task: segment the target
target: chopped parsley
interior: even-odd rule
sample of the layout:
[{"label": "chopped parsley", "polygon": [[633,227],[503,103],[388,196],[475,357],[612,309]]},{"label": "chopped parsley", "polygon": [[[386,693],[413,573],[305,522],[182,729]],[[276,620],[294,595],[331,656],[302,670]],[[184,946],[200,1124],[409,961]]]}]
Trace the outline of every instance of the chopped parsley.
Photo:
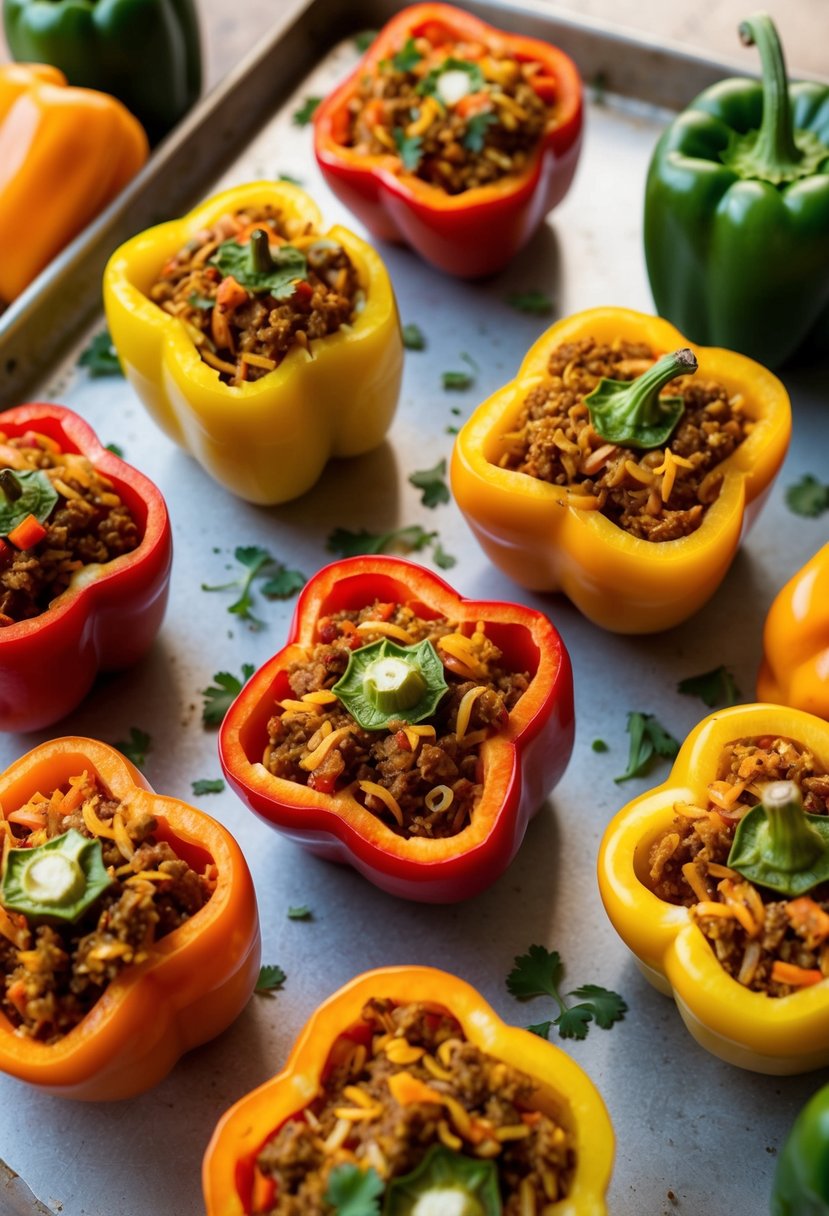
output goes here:
[{"label": "chopped parsley", "polygon": [[[233,239],[222,242],[216,251],[209,259],[209,264],[217,267],[224,277],[232,277],[245,289],[255,294],[268,294],[279,300],[291,298],[295,293],[297,280],[307,280],[308,268],[305,254],[289,243],[271,250],[265,237],[258,238],[254,233],[249,243],[244,245]],[[253,246],[256,239],[261,239],[265,250],[266,269],[259,269],[254,259]]]},{"label": "chopped parsley", "polygon": [[426,349],[426,341],[423,333],[417,324],[413,323],[409,323],[402,327],[403,346],[408,350],[420,351]]},{"label": "chopped parsley", "polygon": [[262,965],[254,991],[259,994],[268,995],[281,989],[287,977],[282,968],[277,965]]},{"label": "chopped parsley", "polygon": [[302,921],[307,921],[313,919],[313,914],[311,908],[305,904],[298,906],[289,906],[287,913],[288,919]]},{"label": "chopped parsley", "polygon": [[649,771],[653,755],[668,759],[675,757],[679,749],[678,741],[662,727],[653,715],[634,711],[628,713],[626,728],[630,736],[630,744],[627,771],[613,780],[618,783],[644,775]]},{"label": "chopped parsley", "polygon": [[81,354],[78,360],[78,366],[85,367],[90,378],[98,378],[110,376],[123,376],[123,371],[108,329],[95,336]]},{"label": "chopped parsley", "polygon": [[394,70],[399,72],[406,73],[410,72],[421,61],[423,57],[422,53],[418,50],[414,38],[410,36],[400,51],[399,51],[392,57],[391,64]]},{"label": "chopped parsley", "polygon": [[324,1198],[326,1203],[333,1207],[335,1216],[380,1216],[380,1199],[386,1189],[385,1184],[375,1169],[371,1166],[364,1170],[356,1164],[346,1162],[335,1166],[328,1175],[328,1183]]},{"label": "chopped parsley", "polygon": [[743,699],[732,674],[723,664],[715,669],[695,676],[686,677],[678,682],[677,689],[679,693],[698,697],[710,708],[720,705],[729,706],[737,704]]},{"label": "chopped parsley", "polygon": [[323,98],[316,96],[307,96],[300,107],[292,115],[294,125],[303,126],[310,124],[315,112]]},{"label": "chopped parsley", "polygon": [[486,131],[489,126],[497,122],[496,116],[491,111],[472,115],[467,121],[466,130],[462,140],[464,148],[473,153],[480,153],[483,149],[485,142]]},{"label": "chopped parsley", "polygon": [[609,751],[608,745],[602,738],[597,738],[592,741],[591,748],[596,753],[605,753]]},{"label": "chopped parsley", "polygon": [[586,984],[566,994],[578,998],[579,1004],[568,1006],[559,990],[565,969],[558,951],[548,951],[544,946],[531,945],[527,954],[515,958],[515,965],[506,980],[508,991],[521,1001],[545,995],[553,999],[559,1010],[558,1017],[527,1027],[534,1033],[547,1040],[552,1026],[557,1026],[560,1038],[585,1039],[592,1021],[602,1029],[610,1029],[615,1022],[622,1020],[628,1007],[625,1001],[616,993],[594,984]]},{"label": "chopped parsley", "polygon": [[444,390],[455,391],[463,391],[468,389],[473,385],[478,368],[473,359],[467,353],[461,353],[460,358],[468,364],[470,371],[446,371],[442,373],[442,385]]},{"label": "chopped parsley", "polygon": [[242,679],[229,672],[219,671],[213,675],[214,684],[203,690],[204,701],[202,713],[202,722],[208,726],[220,725],[227,711],[255,669],[253,664],[245,663],[242,667]]},{"label": "chopped parsley", "polygon": [[419,166],[422,153],[422,138],[418,136],[406,136],[403,128],[397,127],[393,131],[394,141],[404,168],[409,172],[415,172]]},{"label": "chopped parsley", "polygon": [[134,726],[130,730],[130,740],[113,743],[113,746],[137,767],[141,769],[146,763],[146,757],[152,746],[152,740],[150,734]]},{"label": "chopped parsley", "polygon": [[411,484],[422,491],[421,504],[429,508],[433,508],[450,501],[450,493],[445,481],[446,473],[446,460],[444,457],[431,469],[417,471],[411,474],[408,479]]},{"label": "chopped parsley", "polygon": [[804,474],[800,481],[787,487],[785,494],[785,500],[787,505],[792,512],[798,515],[815,519],[829,509],[829,484],[820,483],[812,474]]},{"label": "chopped parsley", "polygon": [[553,309],[552,301],[547,294],[539,290],[530,290],[522,293],[512,293],[506,297],[506,301],[510,306],[519,311],[535,315],[549,315]]},{"label": "chopped parsley", "polygon": [[215,779],[199,779],[192,782],[191,786],[193,794],[198,796],[223,792],[225,785],[223,778]]},{"label": "chopped parsley", "polygon": [[124,450],[116,443],[110,443],[105,445],[105,449],[122,459],[124,458]]},{"label": "chopped parsley", "polygon": [[276,181],[284,182],[298,186],[303,186],[303,180],[287,173],[281,172],[276,175]]},{"label": "chopped parsley", "polygon": [[271,555],[269,551],[258,546],[239,546],[234,551],[234,558],[243,566],[243,573],[236,579],[221,585],[201,584],[201,590],[210,592],[240,588],[239,598],[226,610],[250,624],[253,629],[261,629],[265,623],[252,615],[253,598],[251,590],[254,579],[259,578],[266,579],[260,586],[261,593],[269,598],[289,598],[301,590],[307,580],[301,572],[289,569]]},{"label": "chopped parsley", "polygon": [[450,569],[456,565],[457,559],[445,551],[440,543],[436,540],[433,545],[432,555],[435,563],[440,569]]}]

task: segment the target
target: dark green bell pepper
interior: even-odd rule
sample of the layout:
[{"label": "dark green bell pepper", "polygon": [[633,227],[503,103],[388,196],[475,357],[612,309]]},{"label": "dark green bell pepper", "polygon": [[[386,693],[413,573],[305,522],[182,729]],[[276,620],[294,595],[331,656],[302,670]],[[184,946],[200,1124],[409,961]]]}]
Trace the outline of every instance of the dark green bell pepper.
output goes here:
[{"label": "dark green bell pepper", "polygon": [[17,61],[47,63],[62,69],[71,85],[93,88],[117,96],[144,126],[152,143],[158,142],[193,105],[201,90],[201,58],[199,24],[193,0],[3,0],[4,33],[13,56]]},{"label": "dark green bell pepper", "polygon": [[656,147],[647,177],[644,224],[646,262],[657,311],[696,343],[738,350],[773,368],[788,359],[811,333],[829,322],[829,87],[807,82],[788,84],[782,50],[774,24],[766,14],[757,14],[739,26],[743,43],[756,44],[762,61],[763,80],[725,79],[701,93],[664,133]]},{"label": "dark green bell pepper", "polygon": [[799,1114],[779,1157],[771,1196],[771,1216],[829,1216],[829,1084],[816,1093]]}]

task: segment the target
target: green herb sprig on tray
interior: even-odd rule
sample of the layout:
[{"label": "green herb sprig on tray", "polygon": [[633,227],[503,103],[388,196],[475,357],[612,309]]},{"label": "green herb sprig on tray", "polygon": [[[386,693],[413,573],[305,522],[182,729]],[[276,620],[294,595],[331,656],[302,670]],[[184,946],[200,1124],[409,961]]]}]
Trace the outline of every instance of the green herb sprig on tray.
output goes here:
[{"label": "green herb sprig on tray", "polygon": [[585,1039],[592,1021],[602,1029],[609,1029],[618,1021],[622,1020],[628,1007],[623,998],[616,993],[594,984],[584,985],[566,994],[578,998],[579,1004],[568,1006],[560,990],[564,972],[564,965],[558,952],[548,950],[542,945],[531,945],[527,954],[515,958],[515,965],[506,980],[508,991],[521,1001],[545,995],[551,997],[560,1011],[555,1018],[532,1025],[527,1028],[546,1040],[552,1027],[557,1026],[560,1038]]},{"label": "green herb sprig on tray", "polygon": [[419,525],[410,525],[375,535],[364,529],[357,531],[341,528],[333,529],[327,540],[327,549],[342,557],[386,553],[397,550],[404,553],[419,552],[431,545],[433,560],[441,569],[448,569],[455,565],[457,560],[442,548],[436,531],[428,531]]},{"label": "green herb sprig on tray", "polygon": [[115,742],[113,746],[119,751],[139,769],[143,769],[146,763],[147,755],[152,748],[152,737],[148,733],[134,726],[130,730],[130,738],[126,741]]},{"label": "green herb sprig on tray", "polygon": [[726,666],[722,665],[712,670],[680,680],[677,685],[678,692],[684,695],[697,696],[710,708],[720,705],[727,706],[738,704],[742,698],[733,675]]},{"label": "green herb sprig on tray", "polygon": [[78,366],[84,367],[91,378],[98,378],[110,376],[123,376],[123,371],[109,331],[105,330],[94,337],[78,358]]},{"label": "green herb sprig on tray", "polygon": [[450,501],[450,492],[445,480],[447,467],[446,460],[444,457],[431,469],[420,470],[410,474],[408,480],[413,486],[422,491],[421,504],[432,509]]},{"label": "green herb sprig on tray", "polygon": [[822,483],[810,474],[804,474],[799,481],[787,487],[785,494],[786,505],[795,514],[808,518],[817,518],[829,509],[829,483]]},{"label": "green herb sprig on tray", "polygon": [[623,774],[613,779],[617,784],[633,778],[643,776],[649,771],[654,755],[667,759],[672,759],[678,754],[679,742],[661,726],[654,715],[633,711],[628,713],[626,728],[630,736],[630,744],[627,770]]},{"label": "green herb sprig on tray", "polygon": [[261,995],[271,995],[282,988],[287,978],[286,974],[280,966],[272,964],[266,964],[261,967],[259,977],[254,992]]},{"label": "green herb sprig on tray", "polygon": [[214,683],[203,690],[204,700],[202,714],[202,720],[205,726],[219,726],[230,706],[255,670],[254,664],[246,663],[242,665],[242,679],[225,670],[215,673],[213,677]]},{"label": "green herb sprig on tray", "polygon": [[255,630],[264,627],[264,622],[254,616],[251,610],[253,605],[252,586],[255,579],[260,578],[266,580],[259,585],[260,594],[272,599],[287,599],[301,590],[307,580],[303,573],[288,568],[267,550],[258,546],[239,546],[234,551],[234,558],[244,568],[239,577],[224,584],[216,585],[201,584],[201,590],[210,592],[240,589],[239,598],[227,607],[227,611],[245,621]]}]

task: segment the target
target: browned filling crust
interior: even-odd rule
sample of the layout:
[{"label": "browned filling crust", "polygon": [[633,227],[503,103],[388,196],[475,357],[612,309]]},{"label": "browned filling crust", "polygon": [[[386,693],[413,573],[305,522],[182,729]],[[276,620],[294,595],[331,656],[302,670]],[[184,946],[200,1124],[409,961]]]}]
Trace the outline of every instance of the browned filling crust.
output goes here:
[{"label": "browned filling crust", "polygon": [[363,1009],[362,1022],[337,1041],[331,1053],[320,1093],[310,1106],[281,1126],[256,1157],[258,1169],[277,1184],[270,1216],[330,1216],[332,1209],[324,1198],[331,1169],[348,1161],[364,1169],[373,1168],[384,1181],[409,1173],[433,1145],[442,1144],[460,1154],[496,1160],[505,1216],[540,1213],[567,1195],[575,1166],[574,1136],[535,1104],[537,1086],[530,1077],[485,1053],[466,1040],[459,1023],[441,1007],[419,1003],[397,1005],[387,999],[372,999]]},{"label": "browned filling crust", "polygon": [[157,821],[150,815],[114,800],[95,775],[84,772],[48,795],[35,794],[26,805],[0,818],[3,864],[9,848],[36,847],[72,829],[89,838],[101,839],[103,863],[115,879],[87,915],[77,923],[30,926],[25,914],[0,909],[0,1009],[19,1035],[53,1044],[77,1025],[125,967],[145,961],[154,943],[182,925],[208,901],[215,887],[216,867],[210,863],[198,874],[166,841],[156,838]]},{"label": "browned filling crust", "polygon": [[[529,674],[509,672],[500,665],[501,652],[488,637],[481,621],[470,637],[445,618],[423,619],[406,605],[376,602],[360,610],[337,613],[318,622],[319,642],[308,651],[307,658],[290,666],[288,676],[292,697],[285,698],[268,724],[269,741],[262,761],[271,774],[329,794],[351,786],[354,797],[398,834],[405,836],[445,837],[457,834],[466,826],[481,792],[480,751],[483,741],[507,724],[509,713],[529,684]],[[433,642],[442,661],[449,689],[428,721],[409,726],[404,720],[387,730],[363,730],[330,690],[345,671],[351,651],[385,637],[406,645],[427,639]]]},{"label": "browned filling crust", "polygon": [[657,357],[648,345],[619,340],[610,345],[587,338],[559,345],[551,352],[545,380],[527,395],[513,430],[502,436],[501,466],[567,488],[574,506],[596,509],[634,537],[659,543],[691,534],[700,526],[706,508],[718,497],[722,480],[721,463],[734,452],[753,428],[740,396],[730,396],[722,385],[690,376],[674,379],[663,393],[684,398],[685,411],[667,446],[647,452],[606,443],[593,429],[584,400],[602,378],[631,381],[650,368]]},{"label": "browned filling crust", "polygon": [[[545,75],[541,62],[519,61],[506,52],[475,43],[442,44],[436,47],[424,36],[413,39],[402,52],[381,61],[372,72],[362,75],[356,94],[349,104],[350,118],[349,145],[366,156],[399,156],[404,170],[453,195],[525,170],[553,112],[532,84]],[[456,102],[442,100],[440,90],[430,87],[443,69],[451,70],[457,61],[467,65],[468,92]]]},{"label": "browned filling crust", "polygon": [[[363,298],[357,272],[344,248],[314,232],[310,225],[291,220],[271,205],[241,209],[221,217],[213,226],[200,231],[165,265],[149,292],[151,300],[184,323],[203,360],[220,373],[221,381],[234,385],[257,380],[276,368],[293,345],[307,349],[312,340],[330,335],[353,320]],[[208,261],[225,241],[235,240],[245,245],[256,228],[264,229],[275,246],[288,245],[300,250],[307,259],[306,277],[297,279],[290,297],[277,299],[270,294],[249,291]]]},{"label": "browned filling crust", "polygon": [[[746,987],[773,997],[783,996],[829,975],[829,884],[823,882],[807,895],[789,901],[774,892],[754,885],[726,866],[737,825],[747,811],[761,800],[764,785],[781,779],[795,782],[802,792],[804,809],[811,814],[829,815],[829,776],[805,747],[788,739],[768,737],[735,741],[724,750],[717,780],[711,782],[707,807],[678,803],[672,828],[652,845],[649,857],[649,878],[653,891],[660,899],[687,907],[726,971]],[[784,964],[812,975],[799,976],[774,964]]]},{"label": "browned filling crust", "polygon": [[84,455],[62,451],[57,443],[46,435],[29,432],[20,437],[9,437],[0,431],[0,467],[21,471],[36,469],[44,471],[58,494],[58,501],[45,524],[46,536],[29,550],[19,550],[9,545],[0,572],[0,627],[41,615],[55,598],[67,589],[75,573],[90,563],[103,564],[136,548],[141,539],[135,522],[110,481],[97,471]]}]

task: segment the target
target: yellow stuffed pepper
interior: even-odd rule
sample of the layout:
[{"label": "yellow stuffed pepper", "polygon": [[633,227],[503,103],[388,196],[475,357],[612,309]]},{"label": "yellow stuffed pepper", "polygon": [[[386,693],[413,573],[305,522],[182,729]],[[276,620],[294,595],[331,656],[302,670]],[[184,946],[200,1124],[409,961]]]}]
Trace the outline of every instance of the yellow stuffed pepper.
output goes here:
[{"label": "yellow stuffed pepper", "polygon": [[222,485],[251,502],[274,505],[294,498],[313,487],[329,458],[360,455],[379,445],[390,425],[399,394],[403,352],[397,309],[389,277],[375,250],[340,226],[321,233],[321,215],[311,199],[293,184],[256,182],[218,194],[181,219],[163,224],[132,238],[114,253],[104,273],[104,298],[111,335],[126,374],[156,422]]},{"label": "yellow stuffed pepper", "polygon": [[597,866],[602,900],[614,927],[637,958],[644,974],[660,991],[672,995],[687,1026],[699,1043],[730,1064],[778,1076],[827,1066],[829,1059],[829,725],[815,716],[781,706],[754,704],[725,709],[704,719],[684,742],[668,781],[625,806],[606,829]]},{"label": "yellow stuffed pepper", "polygon": [[757,683],[758,699],[786,704],[829,719],[829,544],[827,544],[782,588],[771,606],[764,627],[764,656]]},{"label": "yellow stuffed pepper", "polygon": [[779,379],[750,359],[721,349],[692,347],[667,321],[619,308],[600,308],[579,313],[552,326],[530,349],[515,379],[482,404],[460,431],[452,458],[452,486],[457,502],[490,560],[517,582],[536,591],[563,591],[587,617],[604,628],[623,633],[645,633],[673,627],[694,613],[717,589],[785,456],[791,428],[790,401]]}]

